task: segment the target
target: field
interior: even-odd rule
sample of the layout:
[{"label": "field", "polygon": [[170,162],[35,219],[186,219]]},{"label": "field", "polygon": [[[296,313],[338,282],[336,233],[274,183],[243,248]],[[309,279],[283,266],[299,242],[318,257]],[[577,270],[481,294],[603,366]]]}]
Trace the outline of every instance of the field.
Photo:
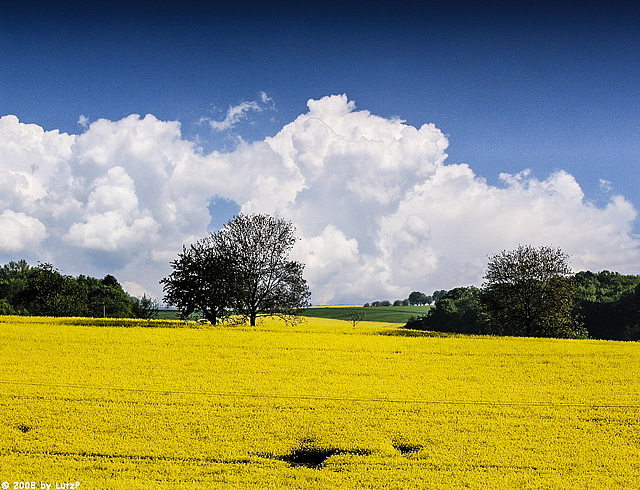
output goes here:
[{"label": "field", "polygon": [[349,322],[312,318],[294,327],[269,319],[254,328],[203,326],[173,322],[101,321],[0,317],[0,482],[26,482],[21,488],[80,483],[80,489],[216,488],[316,488],[321,489],[378,488],[520,488],[639,488],[640,476],[640,343],[452,336],[438,336],[398,330],[397,325],[363,321],[354,328]]},{"label": "field", "polygon": [[306,317],[322,318],[329,319],[347,320],[350,312],[360,312],[364,314],[364,320],[368,321],[405,324],[411,316],[424,316],[431,307],[429,306],[402,306],[396,307],[392,306],[380,307],[371,307],[353,306],[351,307],[314,307],[306,309],[302,314]]},{"label": "field", "polygon": [[[369,307],[355,306],[328,307],[323,306],[308,308],[301,314],[306,317],[347,320],[349,313],[354,311],[361,312],[365,315],[364,320],[377,322],[405,324],[411,316],[424,316],[429,310],[431,306]],[[163,309],[158,312],[158,318],[163,319],[174,319],[179,318],[179,312],[176,310]]]}]

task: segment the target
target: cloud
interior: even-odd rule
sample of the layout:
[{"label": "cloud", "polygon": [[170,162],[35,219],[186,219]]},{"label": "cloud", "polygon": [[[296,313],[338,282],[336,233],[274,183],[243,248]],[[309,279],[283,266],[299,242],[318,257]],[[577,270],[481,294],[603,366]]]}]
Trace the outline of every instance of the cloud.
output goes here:
[{"label": "cloud", "polygon": [[11,252],[34,249],[47,237],[46,226],[36,218],[28,216],[24,213],[20,212],[17,213],[11,210],[4,210],[0,216],[0,228],[2,231],[0,234],[0,252]]},{"label": "cloud", "polygon": [[[530,171],[500,175],[501,185],[490,185],[467,164],[446,164],[448,139],[433,123],[414,127],[397,118],[386,119],[358,109],[345,95],[308,101],[308,110],[283,127],[275,136],[251,143],[241,142],[233,151],[204,153],[195,142],[183,139],[180,123],[134,114],[115,122],[98,118],[77,135],[46,131],[36,125],[20,123],[15,116],[0,117],[0,260],[47,260],[65,272],[97,275],[113,274],[133,290],[162,297],[158,281],[170,272],[169,264],[184,245],[205,236],[211,223],[225,222],[230,216],[210,216],[228,209],[276,214],[294,221],[300,238],[293,255],[306,264],[305,272],[316,303],[324,304],[404,298],[413,290],[432,291],[481,282],[488,255],[523,244],[558,246],[572,255],[573,268],[637,273],[640,263],[640,241],[632,232],[637,212],[625,197],[609,193],[599,206],[587,200],[577,180],[562,170],[538,180]],[[231,127],[249,112],[273,103],[265,93],[256,102],[230,108],[221,126]],[[211,206],[212,201],[238,205]]]},{"label": "cloud", "polygon": [[77,122],[78,126],[82,127],[84,129],[88,128],[89,124],[89,120],[87,116],[81,115],[80,115],[78,120]]},{"label": "cloud", "polygon": [[605,179],[599,179],[599,183],[601,190],[608,193],[612,191],[613,187],[611,181],[609,181]]},{"label": "cloud", "polygon": [[264,91],[263,91],[259,93],[260,99],[263,104],[266,104],[273,103],[273,99],[267,95]]},{"label": "cloud", "polygon": [[149,209],[139,210],[139,202],[135,190],[134,182],[123,167],[117,166],[108,170],[105,176],[97,179],[93,185],[93,189],[87,198],[85,211],[82,222],[73,223],[70,227],[69,232],[63,237],[67,242],[81,248],[106,251],[121,251],[139,247],[146,242],[155,240],[160,226],[154,219]]},{"label": "cloud", "polygon": [[272,99],[264,92],[260,92],[259,97],[259,101],[244,101],[235,106],[230,106],[227,111],[226,116],[222,121],[216,121],[206,117],[201,118],[200,123],[207,123],[214,131],[225,131],[231,129],[239,122],[247,118],[249,112],[261,112],[271,104],[272,104]]}]

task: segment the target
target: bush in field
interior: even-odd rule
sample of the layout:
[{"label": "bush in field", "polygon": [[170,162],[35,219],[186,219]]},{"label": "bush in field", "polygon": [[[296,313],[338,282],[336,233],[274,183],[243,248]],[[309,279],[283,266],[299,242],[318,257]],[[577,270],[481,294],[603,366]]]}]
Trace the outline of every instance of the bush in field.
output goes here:
[{"label": "bush in field", "polygon": [[347,313],[346,318],[347,320],[351,322],[354,328],[355,328],[357,324],[365,318],[366,314],[364,311],[360,310],[352,309]]}]

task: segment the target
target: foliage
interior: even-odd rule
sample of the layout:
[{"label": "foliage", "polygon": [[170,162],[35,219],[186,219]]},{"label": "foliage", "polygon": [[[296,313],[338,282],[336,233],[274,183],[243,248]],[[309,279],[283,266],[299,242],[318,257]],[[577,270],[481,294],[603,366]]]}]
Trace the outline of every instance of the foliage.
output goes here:
[{"label": "foliage", "polygon": [[218,250],[214,235],[211,235],[187,247],[183,246],[183,251],[171,264],[173,271],[168,277],[161,280],[165,294],[164,301],[180,309],[182,319],[186,319],[194,313],[199,312],[213,324],[230,313],[231,294],[234,286],[235,276],[231,274],[231,265]]},{"label": "foliage", "polygon": [[[431,489],[596,488],[625,488],[640,480],[638,433],[640,414],[640,343],[492,337],[409,337],[377,335],[390,327],[364,321],[355,329],[346,321],[310,319],[294,328],[267,317],[258,327],[216,328],[128,328],[87,325],[116,319],[78,319],[85,324],[71,326],[58,319],[13,317],[0,328],[0,370],[2,374],[0,436],[0,465],[3,481],[80,481],[80,488],[175,489],[212,488],[288,488],[427,488]],[[306,455],[323,453],[327,458],[311,470]]]},{"label": "foliage", "polygon": [[482,333],[484,328],[479,299],[480,289],[473,287],[459,287],[449,291],[440,298],[434,308],[430,309],[427,315],[408,321],[405,328],[421,330],[475,334]]},{"label": "foliage", "polygon": [[32,270],[28,276],[25,289],[21,293],[21,300],[25,307],[31,314],[38,315],[61,316],[80,316],[86,314],[87,298],[86,289],[82,288],[73,278],[63,275],[49,263],[39,265]]},{"label": "foliage", "polygon": [[161,281],[166,294],[165,299],[168,303],[178,307],[185,317],[198,309],[213,323],[223,316],[232,312],[247,320],[255,327],[257,315],[279,315],[290,321],[294,321],[298,310],[309,305],[310,292],[302,274],[305,265],[287,258],[296,240],[295,229],[291,223],[282,219],[260,214],[250,215],[240,214],[230,221],[218,233],[212,233],[187,249],[171,264],[174,270],[171,275]]},{"label": "foliage", "polygon": [[123,318],[135,316],[133,310],[139,306],[141,300],[128,296],[113,275],[107,275],[102,280],[82,275],[75,277],[61,274],[53,265],[46,263],[32,267],[22,260],[18,262],[10,262],[0,268],[0,299],[5,305],[0,310],[0,314],[8,314],[64,316],[111,317]]},{"label": "foliage", "polygon": [[0,298],[0,315],[15,315],[16,313],[14,309],[7,299],[6,298],[2,298],[1,300]]},{"label": "foliage", "polygon": [[407,298],[409,305],[416,306],[421,306],[431,304],[433,300],[432,296],[429,296],[421,292],[417,291],[413,291],[413,292],[409,294],[408,298]]},{"label": "foliage", "polygon": [[363,306],[367,307],[387,307],[392,306],[392,303],[388,300],[378,300],[370,303],[371,304],[368,303]]},{"label": "foliage", "polygon": [[445,290],[437,290],[433,292],[432,297],[433,302],[436,303],[446,295],[447,291]]},{"label": "foliage", "polygon": [[139,299],[135,297],[129,297],[135,317],[148,320],[157,317],[159,310],[159,305],[158,301],[143,294],[143,297]]},{"label": "foliage", "polygon": [[625,340],[640,340],[640,277],[604,271],[597,273],[587,272],[576,273],[576,280],[578,284],[577,300],[575,308],[576,314],[581,318],[592,337],[602,339]]},{"label": "foliage", "polygon": [[569,256],[557,248],[525,246],[520,245],[515,251],[504,251],[490,257],[480,299],[486,318],[488,331],[497,334],[569,338],[584,336],[585,332],[579,325],[573,314],[573,310],[576,287],[574,280],[570,276]]},{"label": "foliage", "polygon": [[[588,271],[579,272],[571,278],[553,278],[551,300],[557,301],[558,309],[549,311],[546,324],[552,327],[542,331],[537,335],[556,337],[589,337],[601,339],[624,340],[640,340],[640,276],[632,275],[624,275],[606,270],[596,273]],[[483,304],[479,300],[484,292],[469,287],[481,295],[471,294],[472,300],[467,300],[468,294],[461,294],[468,288],[456,288],[439,297],[435,307],[426,315],[418,316],[407,323],[406,328],[442,332],[497,334],[507,333],[502,329],[487,324],[483,313]],[[577,319],[582,324],[581,328],[576,325]]]},{"label": "foliage", "polygon": [[606,270],[595,273],[588,271],[578,272],[575,277],[577,287],[576,298],[577,304],[600,303],[605,303],[619,300],[623,296],[633,292],[636,287],[640,284],[640,276],[634,275],[623,275],[617,272],[612,272]]},{"label": "foliage", "polygon": [[86,312],[85,316],[98,317],[106,317],[127,318],[136,316],[133,311],[133,302],[138,300],[127,295],[115,277],[111,275],[107,275],[101,279],[80,275],[77,279],[78,284],[86,291],[87,301]]},{"label": "foliage", "polygon": [[363,320],[366,316],[366,314],[363,310],[359,309],[351,309],[347,312],[346,319],[351,322],[354,328],[355,328],[357,324]]},{"label": "foliage", "polygon": [[369,307],[385,307],[392,306],[396,307],[403,306],[421,306],[430,305],[433,301],[432,297],[420,292],[416,291],[410,293],[409,297],[402,300],[398,299],[393,301],[393,303],[388,300],[382,300],[374,301],[370,303],[366,303],[362,306]]},{"label": "foliage", "polygon": [[0,267],[0,298],[5,299],[11,305],[14,310],[19,308],[19,296],[26,287],[27,278],[32,268],[29,265],[24,259],[17,262],[12,261]]}]

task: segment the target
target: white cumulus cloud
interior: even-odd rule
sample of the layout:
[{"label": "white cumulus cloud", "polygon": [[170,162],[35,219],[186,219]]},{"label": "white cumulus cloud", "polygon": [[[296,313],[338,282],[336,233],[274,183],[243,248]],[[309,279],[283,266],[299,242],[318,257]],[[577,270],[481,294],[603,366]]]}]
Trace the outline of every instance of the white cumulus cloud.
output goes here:
[{"label": "white cumulus cloud", "polygon": [[11,210],[6,209],[0,215],[0,252],[12,252],[24,250],[30,250],[35,248],[47,237],[46,226],[37,219],[20,212],[17,213]]},{"label": "white cumulus cloud", "polygon": [[[293,221],[301,238],[294,250],[295,259],[303,261],[315,304],[404,298],[413,290],[427,291],[480,283],[488,255],[520,244],[557,245],[571,255],[574,269],[607,269],[636,274],[640,265],[640,239],[632,233],[637,211],[625,197],[608,194],[607,201],[598,205],[588,201],[575,177],[561,170],[539,180],[528,171],[500,175],[501,185],[490,185],[467,164],[446,164],[448,139],[433,123],[414,127],[399,119],[387,119],[359,109],[343,95],[308,101],[308,109],[273,136],[253,143],[241,142],[233,151],[204,153],[195,142],[184,139],[178,121],[162,121],[153,116],[130,115],[118,121],[82,119],[83,134],[71,135],[20,122],[14,115],[0,118],[0,260],[48,260],[63,271],[96,275],[113,274],[133,290],[161,296],[159,280],[170,272],[169,263],[185,245],[205,236],[212,221],[208,204],[220,200],[235,202],[242,211],[276,214]],[[274,103],[265,93],[258,100],[230,108],[219,128],[231,128],[251,111]]]}]

